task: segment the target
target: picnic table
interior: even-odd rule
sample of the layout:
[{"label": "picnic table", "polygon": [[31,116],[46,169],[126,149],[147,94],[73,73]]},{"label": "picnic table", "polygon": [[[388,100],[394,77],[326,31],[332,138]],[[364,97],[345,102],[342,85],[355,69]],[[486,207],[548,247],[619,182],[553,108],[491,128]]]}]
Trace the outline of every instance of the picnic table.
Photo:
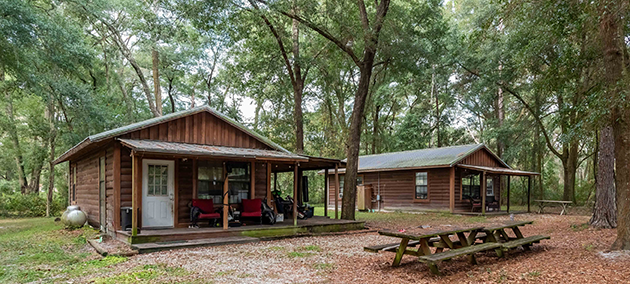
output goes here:
[{"label": "picnic table", "polygon": [[562,206],[562,210],[560,214],[561,215],[568,213],[567,206],[573,203],[571,202],[573,201],[552,200],[534,200],[534,202],[538,202],[539,208],[538,214],[539,212],[539,214],[543,213],[544,208],[548,205],[555,204],[559,204]]},{"label": "picnic table", "polygon": [[[399,266],[403,255],[410,255],[417,256],[419,261],[427,264],[432,273],[440,275],[437,265],[438,262],[448,260],[458,256],[467,255],[471,264],[476,264],[475,253],[494,249],[498,257],[503,257],[503,252],[521,246],[527,250],[531,245],[549,237],[540,235],[525,238],[518,227],[528,225],[534,221],[524,221],[520,222],[510,222],[498,225],[487,227],[455,228],[451,230],[439,231],[417,234],[395,231],[378,231],[380,235],[400,238],[401,242],[368,247],[364,247],[366,251],[374,252],[383,251],[396,252],[392,266]],[[514,233],[514,237],[510,237],[507,233],[508,228]],[[408,248],[418,246],[417,250],[409,250]],[[431,253],[431,247],[435,247],[435,252]],[[451,239],[451,236],[456,236],[456,240]],[[475,243],[480,239],[482,243]]]}]

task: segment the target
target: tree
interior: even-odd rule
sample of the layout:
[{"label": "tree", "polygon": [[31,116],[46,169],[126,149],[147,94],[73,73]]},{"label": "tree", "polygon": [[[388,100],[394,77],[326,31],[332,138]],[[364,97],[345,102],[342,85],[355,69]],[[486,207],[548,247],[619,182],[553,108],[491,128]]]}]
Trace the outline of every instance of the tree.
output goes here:
[{"label": "tree", "polygon": [[615,196],[614,150],[614,143],[613,130],[611,126],[607,126],[602,128],[599,134],[598,153],[596,188],[596,200],[593,211],[593,215],[589,222],[591,226],[599,228],[613,228],[617,227],[616,203]]}]

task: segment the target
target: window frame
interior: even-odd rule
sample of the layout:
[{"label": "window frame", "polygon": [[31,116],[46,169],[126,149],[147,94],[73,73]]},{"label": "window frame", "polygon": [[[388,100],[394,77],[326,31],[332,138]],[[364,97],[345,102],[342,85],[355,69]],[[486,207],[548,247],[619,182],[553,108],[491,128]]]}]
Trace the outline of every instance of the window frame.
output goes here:
[{"label": "window frame", "polygon": [[[430,195],[429,176],[429,172],[427,171],[416,171],[413,176],[414,180],[413,193],[413,201],[422,203],[423,202],[430,202]],[[426,193],[427,197],[425,199],[419,198],[417,198],[417,185],[418,187],[417,180],[417,175],[420,173],[425,173],[426,175]]]}]

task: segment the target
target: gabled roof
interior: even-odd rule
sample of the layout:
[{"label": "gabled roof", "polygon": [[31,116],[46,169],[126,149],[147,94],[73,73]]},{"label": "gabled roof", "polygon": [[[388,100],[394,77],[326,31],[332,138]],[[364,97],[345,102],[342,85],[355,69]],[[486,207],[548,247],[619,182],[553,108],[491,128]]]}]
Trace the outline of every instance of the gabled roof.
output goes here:
[{"label": "gabled roof", "polygon": [[480,150],[485,150],[507,169],[511,168],[483,144],[470,144],[464,145],[436,148],[422,149],[360,156],[359,161],[358,172],[370,172],[391,170],[410,169],[428,168],[451,167],[457,164],[470,155]]},{"label": "gabled roof", "polygon": [[63,162],[67,160],[73,155],[92,144],[114,138],[125,134],[143,129],[187,116],[203,112],[207,112],[215,116],[238,129],[244,132],[273,149],[287,153],[291,153],[291,152],[263,136],[248,128],[240,123],[216,110],[208,106],[201,106],[173,113],[162,116],[149,119],[142,121],[89,136],[83,140],[83,141],[71,148],[60,156],[53,162],[55,164]]}]

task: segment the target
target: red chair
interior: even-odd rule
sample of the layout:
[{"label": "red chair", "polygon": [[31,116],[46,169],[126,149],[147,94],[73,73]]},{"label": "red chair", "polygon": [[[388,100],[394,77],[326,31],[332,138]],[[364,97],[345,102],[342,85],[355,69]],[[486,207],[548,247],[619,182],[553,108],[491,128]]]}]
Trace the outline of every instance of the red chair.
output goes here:
[{"label": "red chair", "polygon": [[197,207],[203,212],[199,214],[198,219],[210,220],[212,221],[208,224],[213,227],[216,226],[218,219],[221,218],[220,214],[215,212],[213,199],[192,199],[192,207]]},{"label": "red chair", "polygon": [[258,218],[261,225],[262,225],[262,214],[261,210],[262,200],[260,199],[243,199],[242,201],[242,205],[243,209],[241,213],[241,217],[256,218]]}]

